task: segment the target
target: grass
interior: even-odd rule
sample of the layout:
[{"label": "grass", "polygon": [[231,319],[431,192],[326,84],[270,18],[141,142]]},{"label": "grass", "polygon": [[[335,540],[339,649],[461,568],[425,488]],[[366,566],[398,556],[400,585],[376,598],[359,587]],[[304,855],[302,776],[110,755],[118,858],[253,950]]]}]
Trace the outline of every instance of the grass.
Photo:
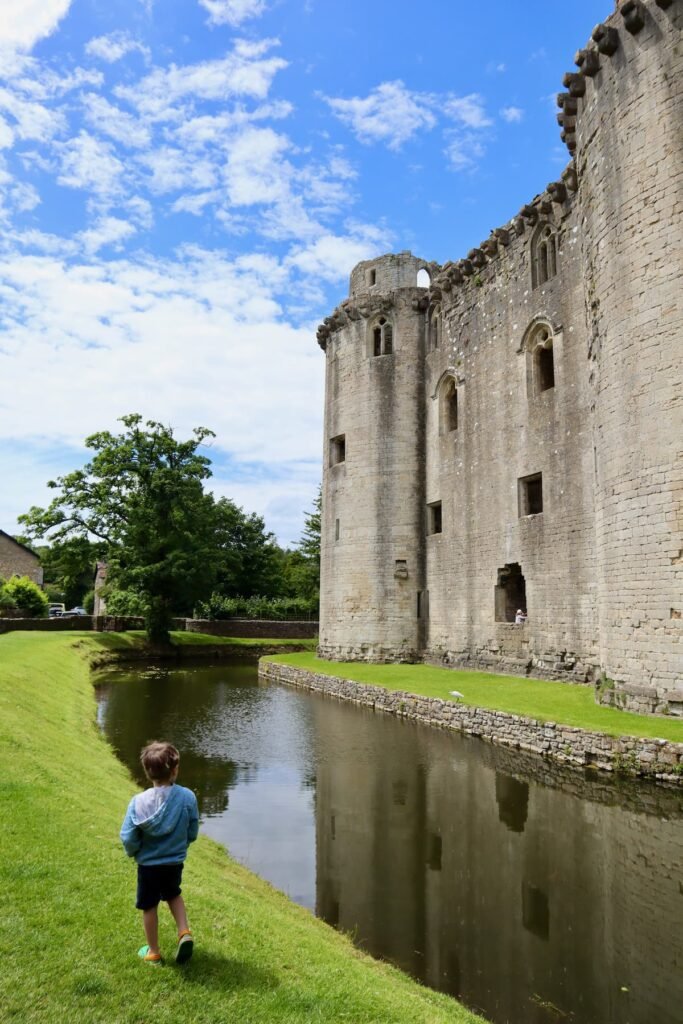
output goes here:
[{"label": "grass", "polygon": [[[117,642],[87,634],[13,632],[0,637],[0,881],[4,917],[0,931],[0,1020],[28,1024],[81,1021],[91,1024],[274,1024],[342,1024],[475,1024],[479,1019],[449,998],[421,987],[402,973],[357,951],[350,942],[229,859],[222,847],[201,836],[190,852],[183,883],[197,943],[195,957],[182,970],[170,964],[154,969],[140,963],[135,953],[143,940],[138,912],[134,908],[134,865],[125,856],[117,836],[125,807],[136,787],[96,727],[89,659],[103,639],[110,650]],[[170,952],[175,942],[170,916],[162,909],[161,949]]]},{"label": "grass", "polygon": [[618,710],[595,704],[593,687],[485,673],[453,670],[424,665],[350,663],[325,661],[308,652],[269,656],[267,660],[283,663],[325,675],[341,677],[391,690],[402,690],[413,694],[452,700],[451,689],[462,693],[461,703],[533,718],[543,722],[552,722],[616,736],[624,735],[649,738],[661,738],[683,743],[683,722],[663,717],[650,717]]},{"label": "grass", "polygon": [[[208,644],[247,647],[279,646],[284,647],[303,647],[314,652],[318,643],[316,639],[248,638],[215,636],[204,634],[176,631],[171,633],[172,645],[180,647],[204,646]],[[91,642],[84,645],[92,649],[93,653],[100,653],[104,651],[121,652],[132,649],[141,650],[147,647],[146,633],[140,629],[123,633],[95,633],[75,630],[70,636]]]}]

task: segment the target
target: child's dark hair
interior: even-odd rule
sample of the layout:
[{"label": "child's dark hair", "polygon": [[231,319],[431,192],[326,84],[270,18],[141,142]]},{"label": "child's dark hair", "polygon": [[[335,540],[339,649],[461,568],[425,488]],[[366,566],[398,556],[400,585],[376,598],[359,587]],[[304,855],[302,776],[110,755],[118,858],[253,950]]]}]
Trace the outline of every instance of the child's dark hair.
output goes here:
[{"label": "child's dark hair", "polygon": [[180,758],[177,748],[168,742],[152,741],[141,750],[140,760],[146,775],[150,781],[163,781],[170,778],[178,766]]}]

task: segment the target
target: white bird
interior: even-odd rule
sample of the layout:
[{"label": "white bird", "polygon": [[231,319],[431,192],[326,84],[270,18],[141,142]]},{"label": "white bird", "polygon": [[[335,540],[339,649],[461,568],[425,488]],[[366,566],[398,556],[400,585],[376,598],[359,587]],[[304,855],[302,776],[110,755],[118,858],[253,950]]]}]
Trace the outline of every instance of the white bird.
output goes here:
[{"label": "white bird", "polygon": [[450,695],[451,695],[457,698],[461,698],[464,697],[464,694],[456,690],[452,690],[454,691],[450,691]]}]

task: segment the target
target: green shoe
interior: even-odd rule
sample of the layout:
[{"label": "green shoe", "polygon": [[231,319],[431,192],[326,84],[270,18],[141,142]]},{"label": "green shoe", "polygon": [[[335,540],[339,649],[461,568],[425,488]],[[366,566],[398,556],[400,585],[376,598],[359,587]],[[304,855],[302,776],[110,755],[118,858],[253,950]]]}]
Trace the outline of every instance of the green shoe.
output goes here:
[{"label": "green shoe", "polygon": [[154,965],[160,965],[162,962],[162,958],[160,953],[151,953],[149,945],[143,945],[138,951],[138,956],[145,962]]}]

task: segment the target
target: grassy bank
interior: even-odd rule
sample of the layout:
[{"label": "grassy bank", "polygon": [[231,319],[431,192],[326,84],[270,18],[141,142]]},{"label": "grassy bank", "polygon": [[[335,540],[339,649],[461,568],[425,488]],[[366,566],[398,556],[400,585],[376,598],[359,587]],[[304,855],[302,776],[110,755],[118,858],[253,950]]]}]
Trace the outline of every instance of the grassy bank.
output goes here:
[{"label": "grassy bank", "polygon": [[279,661],[321,674],[340,677],[393,690],[400,690],[419,695],[455,700],[450,691],[455,690],[462,694],[461,703],[530,717],[543,722],[554,722],[614,736],[626,735],[683,742],[683,722],[663,717],[649,717],[596,705],[592,688],[565,683],[483,673],[453,670],[424,665],[377,664],[334,662],[318,659],[314,653],[303,652],[271,656],[269,660]]},{"label": "grassy bank", "polygon": [[[233,1024],[283,1024],[395,1022],[399,1024],[474,1024],[478,1019],[450,999],[420,987],[402,974],[359,953],[352,944],[229,859],[221,847],[202,837],[190,853],[184,881],[189,911],[197,939],[196,956],[184,967],[151,968],[139,962],[135,953],[142,941],[139,914],[134,908],[134,864],[124,856],[117,832],[134,784],[96,728],[89,660],[103,638],[89,634],[14,633],[0,637],[0,876],[5,911],[0,936],[0,1019],[27,1024],[80,1020],[89,1024]],[[170,915],[162,910],[161,948],[170,953],[174,944]]]}]

